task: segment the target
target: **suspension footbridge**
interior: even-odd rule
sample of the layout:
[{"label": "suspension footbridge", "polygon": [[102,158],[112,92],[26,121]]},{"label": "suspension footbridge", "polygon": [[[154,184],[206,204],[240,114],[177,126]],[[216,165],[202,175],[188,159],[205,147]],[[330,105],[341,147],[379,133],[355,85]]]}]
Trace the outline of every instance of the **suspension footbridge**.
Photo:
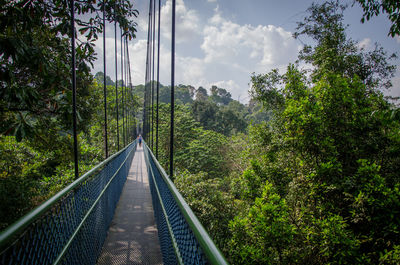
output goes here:
[{"label": "suspension footbridge", "polygon": [[105,160],[50,199],[1,233],[0,244],[2,251],[0,255],[1,264],[227,264],[223,256],[175,187],[146,144],[141,147],[134,141],[122,150]]},{"label": "suspension footbridge", "polygon": [[[157,83],[154,78],[155,62],[155,54],[156,0],[149,0],[149,21],[146,69],[146,81],[141,132],[148,144],[138,145],[134,129],[140,127],[135,123],[128,106],[124,106],[122,114],[123,140],[125,147],[109,157],[107,137],[107,111],[105,37],[106,0],[102,2],[104,48],[104,117],[105,155],[106,159],[84,174],[80,176],[78,171],[79,167],[76,102],[76,83],[75,34],[71,34],[72,51],[71,64],[72,103],[75,176],[75,181],[0,233],[0,264],[197,264],[227,264],[225,259],[170,179],[173,172],[174,92],[175,5],[172,0],[171,112],[170,159],[169,176],[156,159],[158,152],[158,95],[159,73],[160,13],[158,11],[158,40]],[[121,33],[121,52],[126,60],[121,61],[121,74],[131,84],[129,56],[127,45],[128,38]],[[74,1],[71,0],[71,32],[75,33]],[[126,105],[126,95],[128,87],[122,81],[122,105]],[[118,129],[118,92],[116,83],[117,127]],[[115,14],[115,37],[117,34],[117,18]],[[116,9],[117,2],[107,1]],[[115,49],[117,52],[117,43],[115,38]],[[117,75],[117,56],[116,58],[116,79]],[[157,3],[159,11],[161,1]],[[120,145],[118,133],[118,150]]]}]

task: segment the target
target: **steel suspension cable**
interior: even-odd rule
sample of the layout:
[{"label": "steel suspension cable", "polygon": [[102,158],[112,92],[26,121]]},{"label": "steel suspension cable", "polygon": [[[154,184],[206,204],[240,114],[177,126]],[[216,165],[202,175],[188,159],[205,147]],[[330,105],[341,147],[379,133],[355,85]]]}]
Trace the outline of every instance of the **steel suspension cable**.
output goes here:
[{"label": "steel suspension cable", "polygon": [[123,116],[124,123],[124,137],[125,137],[124,141],[128,144],[127,139],[127,126],[126,119],[127,115],[126,110],[127,101],[126,94],[126,62],[125,39],[124,37],[122,38],[123,44],[122,42],[123,52],[123,81],[124,79],[123,92],[122,90],[124,101],[123,109],[124,117]]},{"label": "steel suspension cable", "polygon": [[128,143],[128,132],[127,115],[128,117],[127,110],[127,105],[128,103],[126,93],[127,87],[126,68],[127,70],[126,59],[126,38],[125,36],[123,40],[124,50],[124,85],[124,89],[123,94],[124,92],[124,97],[125,101],[124,108],[125,130],[125,134],[126,142]]},{"label": "steel suspension cable", "polygon": [[170,177],[173,178],[173,158],[174,132],[174,111],[175,105],[174,98],[175,66],[175,26],[176,0],[172,0],[172,13],[171,44],[171,110],[170,131]]},{"label": "steel suspension cable", "polygon": [[148,78],[149,58],[149,49],[150,23],[150,12],[151,8],[149,3],[149,15],[148,28],[148,32],[146,56],[146,63],[145,80],[144,89],[143,108],[143,137],[147,140],[146,134],[147,126],[147,117],[146,113],[147,105],[147,86]]},{"label": "steel suspension cable", "polygon": [[158,154],[159,134],[159,89],[160,85],[159,76],[160,53],[160,28],[161,8],[161,0],[159,0],[158,3],[158,37],[157,46],[158,44],[157,51],[157,82],[156,101],[156,157],[158,160]]},{"label": "steel suspension cable", "polygon": [[103,60],[104,74],[103,78],[104,88],[103,92],[104,102],[104,137],[105,155],[106,160],[108,157],[108,144],[107,125],[107,96],[106,77],[106,41],[105,26],[106,28],[105,21],[105,4],[106,6],[105,0],[103,0],[103,11],[102,9],[103,15]]},{"label": "steel suspension cable", "polygon": [[127,57],[128,47],[127,36],[125,36],[125,42],[124,40],[125,46],[125,78],[126,82],[125,91],[126,107],[125,105],[126,113],[126,133],[127,141],[129,144],[130,140],[130,135],[129,131],[130,127],[129,120],[129,106],[130,108],[128,89],[129,89],[128,68],[128,61]]},{"label": "steel suspension cable", "polygon": [[152,52],[153,42],[153,32],[152,34],[153,26],[153,12],[154,8],[153,3],[155,1],[151,0],[151,8],[150,27],[150,39],[149,58],[150,58],[149,63],[149,85],[148,110],[148,121],[149,137],[148,142],[149,140],[149,146],[151,146],[152,132],[152,125],[151,108],[152,100],[151,102],[152,94],[152,86],[153,88],[152,79],[152,74],[151,76],[153,64],[152,66],[153,56]]},{"label": "steel suspension cable", "polygon": [[[128,69],[129,84],[130,90],[130,96],[132,99],[133,93],[132,81],[131,72],[131,66],[130,61],[129,50],[128,39],[127,41],[127,51]],[[131,121],[131,130],[130,135],[133,136],[133,130],[135,122],[134,118],[135,114],[133,110],[133,106],[130,105],[131,109],[131,113],[130,117]]]},{"label": "steel suspension cable", "polygon": [[117,5],[115,1],[114,12],[115,20],[114,25],[115,37],[114,35],[115,44],[114,42],[115,48],[115,86],[116,106],[116,117],[117,137],[117,151],[121,150],[120,149],[119,136],[119,115],[118,96],[118,60],[117,56],[118,56],[117,50],[118,52],[117,43],[117,30],[116,11]]},{"label": "steel suspension cable", "polygon": [[129,86],[128,73],[127,54],[127,35],[125,38],[124,44],[125,42],[125,81],[126,79],[125,94],[126,104],[125,108],[126,112],[126,131],[127,143],[129,143],[129,104],[128,90]]},{"label": "steel suspension cable", "polygon": [[[126,37],[127,55],[127,61],[128,77],[129,83],[128,88],[129,88],[128,96],[131,100],[132,98],[132,89],[131,70],[131,66],[130,64],[128,39]],[[132,107],[131,103],[129,103],[128,108],[129,116],[128,114],[129,128],[129,134],[131,140],[132,138],[132,132],[133,134],[132,127]]]},{"label": "steel suspension cable", "polygon": [[148,79],[149,59],[149,53],[148,55],[149,49],[149,37],[148,40],[147,45],[146,64],[146,78],[145,76],[144,99],[144,136],[147,142],[147,139],[147,118],[148,118],[147,115],[148,115],[147,110],[148,105],[147,107],[148,101],[147,103],[148,91]]},{"label": "steel suspension cable", "polygon": [[123,50],[124,52],[123,45],[123,34],[122,27],[120,31],[121,35],[121,86],[122,92],[121,90],[122,98],[122,129],[123,143],[124,147],[126,146],[125,133],[125,123],[124,114],[125,116],[124,109],[124,73],[124,68],[123,66],[124,58],[123,54],[124,56]]},{"label": "steel suspension cable", "polygon": [[72,93],[73,123],[73,135],[74,163],[74,167],[75,179],[79,178],[78,152],[77,127],[77,120],[76,97],[76,65],[75,42],[75,25],[74,4],[74,0],[70,1],[71,8],[70,13],[71,11],[71,61],[72,89]]},{"label": "steel suspension cable", "polygon": [[155,66],[154,62],[155,58],[155,21],[156,13],[155,0],[153,0],[153,7],[154,5],[153,12],[153,43],[152,50],[153,54],[152,59],[152,91],[151,106],[152,124],[152,131],[151,148],[153,152],[154,150],[154,146],[153,148],[154,142],[154,84],[154,74]]},{"label": "steel suspension cable", "polygon": [[149,100],[150,93],[149,88],[150,69],[151,65],[150,51],[151,31],[151,25],[152,19],[151,21],[152,15],[152,0],[150,0],[149,3],[149,12],[148,31],[147,48],[146,69],[145,91],[144,104],[144,124],[145,124],[144,128],[145,132],[144,137],[145,135],[146,140],[148,140],[147,138],[149,131],[149,114],[148,110]]}]

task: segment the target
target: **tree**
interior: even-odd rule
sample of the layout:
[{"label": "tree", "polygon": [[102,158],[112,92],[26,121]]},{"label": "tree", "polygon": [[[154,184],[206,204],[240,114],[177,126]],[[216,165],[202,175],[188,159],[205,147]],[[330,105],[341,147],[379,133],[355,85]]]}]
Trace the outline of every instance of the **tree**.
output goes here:
[{"label": "tree", "polygon": [[245,118],[249,123],[256,124],[260,124],[258,123],[269,121],[271,117],[271,112],[262,107],[262,103],[261,102],[257,100],[251,99],[248,104],[248,110],[249,114],[245,116]]},{"label": "tree", "polygon": [[293,243],[296,233],[296,227],[290,222],[288,205],[287,207],[285,200],[275,193],[271,184],[266,183],[262,196],[256,199],[255,205],[251,208],[249,214],[245,218],[237,217],[230,224],[233,235],[229,243],[230,247],[230,253],[235,264],[289,264],[299,262],[295,258],[297,253]]},{"label": "tree", "polygon": [[236,202],[230,193],[226,191],[226,184],[221,178],[210,178],[208,174],[201,172],[193,174],[184,171],[177,175],[175,182],[177,188],[188,203],[190,207],[194,212],[219,248],[226,253],[228,250],[228,243],[231,236],[229,229],[229,221],[233,219],[237,211],[237,207]]},{"label": "tree", "polygon": [[226,90],[222,88],[218,88],[217,86],[212,86],[211,89],[211,97],[210,95],[211,100],[215,102],[217,104],[227,105],[232,101],[231,94]]},{"label": "tree", "polygon": [[343,12],[347,6],[342,5],[337,1],[329,1],[320,5],[314,3],[307,11],[311,14],[302,21],[298,23],[297,30],[294,34],[295,39],[305,35],[315,40],[317,44],[314,48],[306,44],[300,54],[299,59],[311,64],[316,68],[312,72],[313,79],[317,80],[323,75],[328,72],[334,72],[350,78],[356,75],[371,89],[375,89],[388,88],[392,86],[391,79],[396,71],[396,67],[389,64],[390,60],[396,58],[395,54],[388,56],[386,52],[377,43],[374,50],[370,52],[366,52],[358,49],[356,43],[351,39],[347,37],[345,31],[347,27],[343,23]]},{"label": "tree", "polygon": [[209,101],[201,100],[196,99],[193,103],[191,107],[191,111],[193,116],[195,120],[201,124],[206,130],[212,130],[217,129],[216,118],[216,117],[218,110],[218,106],[214,103]]},{"label": "tree", "polygon": [[196,100],[198,101],[202,101],[207,100],[208,96],[207,90],[205,88],[201,87],[199,87],[196,92]]},{"label": "tree", "polygon": [[230,106],[229,105],[227,106],[222,106],[217,113],[216,122],[216,128],[215,130],[227,136],[240,132],[245,132],[245,131],[247,127],[247,123],[243,117],[242,118],[242,113],[232,110]]},{"label": "tree", "polygon": [[367,21],[374,16],[378,16],[381,12],[386,13],[389,19],[392,23],[390,30],[388,34],[393,37],[396,35],[400,35],[400,2],[396,0],[355,0],[360,4],[364,11],[363,17],[361,20],[362,23],[364,23],[366,18]]},{"label": "tree", "polygon": [[[104,84],[104,73],[102,72],[97,72],[94,77],[99,84]],[[107,75],[106,78],[107,82],[106,80],[106,85],[109,86],[115,86],[115,84],[110,77],[110,76]]]},{"label": "tree", "polygon": [[[41,124],[48,124],[49,119],[56,119],[62,129],[67,130],[72,127],[72,120],[70,116],[70,107],[72,100],[72,95],[70,82],[71,54],[69,45],[70,41],[70,1],[1,1],[0,2],[0,30],[3,35],[0,42],[0,91],[1,133],[8,135],[13,134],[19,139],[41,133],[37,131]],[[91,107],[87,104],[88,88],[92,80],[89,67],[95,59],[93,44],[102,30],[102,19],[97,11],[102,8],[104,1],[95,2],[89,1],[75,1],[76,23],[84,41],[79,42],[76,50],[78,98],[77,108],[79,120],[79,130],[86,124],[82,120],[90,118],[85,110]],[[115,1],[105,1],[106,20],[110,22],[117,21],[124,30],[126,36],[130,38],[135,36],[136,24],[128,19],[139,14],[128,1],[122,0],[115,10]]]},{"label": "tree", "polygon": [[193,101],[192,96],[193,90],[194,88],[189,85],[188,86],[180,84],[180,85],[175,88],[175,99],[179,100],[184,104],[192,103]]},{"label": "tree", "polygon": [[[297,255],[299,263],[307,263],[314,255],[321,259],[318,263],[327,263],[334,262],[347,263],[357,260],[361,263],[379,263],[382,254],[390,252],[395,256],[395,247],[399,244],[394,227],[398,227],[398,220],[393,218],[400,210],[398,186],[399,178],[394,174],[400,169],[397,164],[400,160],[400,153],[398,147],[400,138],[394,135],[400,128],[400,121],[392,115],[392,107],[379,92],[369,90],[358,77],[350,79],[334,73],[326,74],[316,83],[306,85],[301,81],[307,78],[293,66],[289,66],[287,72],[282,76],[283,88],[274,90],[283,100],[274,113],[274,120],[269,123],[270,129],[259,130],[260,151],[258,156],[252,164],[252,170],[246,171],[241,181],[243,192],[249,191],[247,198],[251,200],[260,195],[255,182],[267,182],[273,184],[275,192],[287,200],[290,215],[293,215],[293,223],[298,229],[295,238],[287,248],[297,247],[296,242],[302,238],[308,238],[306,244],[317,252],[308,252],[307,248]],[[325,252],[324,249],[335,249],[335,252]],[[323,230],[326,235],[318,233]],[[323,237],[330,238],[328,242]],[[313,235],[310,239],[307,234]]]},{"label": "tree", "polygon": [[[299,58],[315,65],[310,78],[296,65],[289,65],[285,73],[281,74],[276,70],[269,73],[252,77],[252,93],[274,115],[268,124],[254,126],[250,130],[252,137],[257,140],[251,147],[254,153],[250,157],[253,161],[242,177],[232,182],[242,196],[251,206],[244,218],[237,218],[231,224],[233,236],[231,253],[240,264],[250,259],[253,263],[275,263],[286,259],[290,263],[316,264],[337,263],[398,263],[400,259],[398,248],[400,244],[395,227],[399,227],[399,221],[393,217],[400,213],[399,179],[398,175],[400,156],[399,148],[400,138],[396,134],[400,129],[400,121],[397,116],[398,108],[386,101],[379,89],[385,86],[377,76],[389,77],[393,68],[387,63],[387,56],[381,55],[375,65],[370,65],[366,58],[345,35],[345,29],[341,23],[343,9],[335,1],[319,5],[313,4],[304,22],[299,24],[300,34],[311,36],[316,42],[316,46],[307,46]],[[272,231],[281,227],[294,227],[293,233],[283,233],[276,245],[271,245]],[[261,194],[260,188],[263,184],[270,186],[276,200],[270,199],[260,203],[265,194]],[[262,246],[265,253],[269,253],[276,259],[264,260],[259,250]],[[266,210],[282,205],[276,216]],[[245,238],[242,243],[238,238]]]},{"label": "tree", "polygon": [[[70,28],[70,1],[10,1],[0,0],[0,150],[1,155],[0,166],[0,190],[2,203],[0,209],[0,227],[4,228],[28,211],[59,191],[74,180],[74,173],[72,139],[72,94],[70,80],[71,65]],[[135,37],[136,24],[130,19],[138,14],[129,1],[109,1],[75,1],[76,24],[81,36],[77,41],[76,56],[77,106],[79,153],[79,172],[83,174],[102,159],[103,130],[101,125],[102,119],[101,89],[93,83],[93,77],[90,72],[90,67],[96,58],[94,51],[94,42],[102,31],[102,16],[100,11],[105,4],[106,20],[110,22],[116,21],[124,31],[124,36],[131,38]],[[115,108],[114,87],[106,87],[112,90],[108,99],[109,107]],[[109,116],[110,131],[115,132],[114,109]],[[110,134],[110,148],[113,152],[117,149],[112,132]],[[135,106],[135,99],[127,93],[128,104]],[[133,107],[128,110],[132,112]]]},{"label": "tree", "polygon": [[194,87],[190,85],[189,84],[188,88],[190,96],[192,99],[194,98],[196,89],[194,88],[196,87]]},{"label": "tree", "polygon": [[190,141],[188,145],[182,153],[182,159],[181,167],[191,173],[195,174],[199,172],[203,172],[207,173],[208,177],[211,178],[223,177],[228,172],[227,163],[225,156],[228,146],[228,139],[223,135],[214,131],[208,130],[204,130],[201,128],[196,128],[196,138]]}]

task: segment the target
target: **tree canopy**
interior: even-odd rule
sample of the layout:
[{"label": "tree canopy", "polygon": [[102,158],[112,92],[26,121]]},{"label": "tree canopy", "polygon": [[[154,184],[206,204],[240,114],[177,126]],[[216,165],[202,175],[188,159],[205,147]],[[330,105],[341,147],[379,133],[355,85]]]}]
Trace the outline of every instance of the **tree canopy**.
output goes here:
[{"label": "tree canopy", "polygon": [[[35,134],[40,125],[55,119],[64,131],[68,131],[72,123],[70,107],[72,100],[72,95],[70,79],[71,66],[70,29],[70,1],[9,1],[1,0],[0,5],[0,86],[1,90],[0,99],[1,125],[0,130],[3,134],[16,136],[18,140]],[[110,22],[117,21],[127,37],[131,38],[135,36],[136,24],[130,19],[138,14],[129,1],[123,0],[116,5],[114,1],[75,1],[76,23],[80,33],[76,53],[77,64],[78,122],[80,130],[85,126],[83,120],[90,118],[90,107],[88,95],[88,88],[92,80],[90,73],[90,67],[96,58],[94,48],[94,41],[98,38],[98,34],[103,31],[102,18],[99,11],[105,3],[106,20]]]},{"label": "tree canopy", "polygon": [[[12,1],[0,0],[0,180],[0,230],[5,227],[73,181],[72,114],[71,57],[71,30],[70,1],[53,0],[49,1]],[[92,64],[96,59],[94,48],[94,42],[103,30],[101,11],[105,3],[106,21],[117,22],[127,38],[135,38],[136,24],[132,19],[139,14],[128,0],[109,1],[75,1],[76,27],[77,44],[76,51],[78,137],[79,141],[79,171],[81,175],[103,159],[103,138],[102,93],[90,72]],[[108,120],[110,135],[110,152],[116,152],[117,148],[114,87],[107,87],[111,92],[107,102],[110,109]],[[137,109],[137,98],[127,91],[126,100],[130,107],[119,105],[120,113],[124,107],[126,115],[132,115]],[[128,130],[119,129],[122,134]],[[130,127],[134,126],[131,118]]]}]

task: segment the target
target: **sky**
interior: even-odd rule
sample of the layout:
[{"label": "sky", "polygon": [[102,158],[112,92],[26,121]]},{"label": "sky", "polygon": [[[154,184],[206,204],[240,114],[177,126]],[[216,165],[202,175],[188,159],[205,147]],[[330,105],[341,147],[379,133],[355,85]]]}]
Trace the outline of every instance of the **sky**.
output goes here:
[{"label": "sky", "polygon": [[[176,0],[176,25],[175,84],[192,85],[197,88],[201,86],[209,90],[212,85],[216,85],[229,91],[234,99],[244,102],[249,100],[248,92],[252,73],[261,74],[277,68],[283,73],[289,63],[293,63],[297,58],[299,52],[304,44],[310,44],[310,40],[303,37],[295,40],[292,36],[298,23],[307,15],[306,10],[313,2],[322,3],[322,0],[278,0]],[[350,25],[346,34],[357,42],[359,46],[368,51],[374,48],[375,42],[381,44],[388,53],[400,52],[400,38],[388,37],[390,23],[385,15],[381,15],[361,24],[362,10],[357,3],[352,6],[353,0],[342,0],[350,6],[344,13],[345,23]],[[132,3],[139,12],[137,32],[137,37],[128,43],[131,63],[132,81],[134,85],[143,84],[145,79],[145,68],[149,1],[143,1],[137,0]],[[165,85],[170,85],[171,79],[171,0],[161,0],[161,23],[160,82]],[[107,66],[106,73],[115,81],[114,25],[106,25],[106,54]],[[102,60],[103,56],[102,37],[96,43],[96,50],[99,55],[92,73],[103,71]],[[384,93],[400,97],[400,68],[391,82],[395,85]],[[400,59],[391,62],[400,67]]]}]

